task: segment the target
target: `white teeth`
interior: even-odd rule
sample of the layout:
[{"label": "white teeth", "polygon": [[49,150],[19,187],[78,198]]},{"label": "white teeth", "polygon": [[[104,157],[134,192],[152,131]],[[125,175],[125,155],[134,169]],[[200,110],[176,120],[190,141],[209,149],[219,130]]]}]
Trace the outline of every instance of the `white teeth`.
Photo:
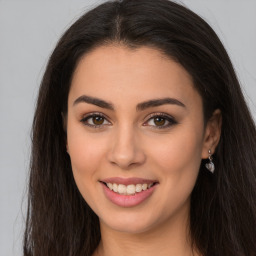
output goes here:
[{"label": "white teeth", "polygon": [[111,190],[113,190],[113,185],[111,183],[107,183],[108,188]]},{"label": "white teeth", "polygon": [[112,183],[108,183],[106,184],[109,189],[112,190],[117,193],[124,195],[134,195],[136,193],[140,193],[138,192],[144,191],[152,187],[153,185],[153,183],[147,184],[146,183],[142,184],[135,184],[137,185],[132,184],[125,186],[127,185],[121,184]]},{"label": "white teeth", "polygon": [[142,185],[140,184],[136,184],[136,190],[135,188],[136,192],[141,192],[142,190]]},{"label": "white teeth", "polygon": [[135,185],[129,185],[128,184],[126,193],[129,195],[135,194]]},{"label": "white teeth", "polygon": [[121,194],[126,194],[126,186],[122,184],[119,184],[118,187],[118,193]]},{"label": "white teeth", "polygon": [[118,192],[118,185],[114,183],[113,186],[113,190],[114,192]]},{"label": "white teeth", "polygon": [[142,186],[142,190],[146,190],[147,188],[147,184],[143,184]]}]

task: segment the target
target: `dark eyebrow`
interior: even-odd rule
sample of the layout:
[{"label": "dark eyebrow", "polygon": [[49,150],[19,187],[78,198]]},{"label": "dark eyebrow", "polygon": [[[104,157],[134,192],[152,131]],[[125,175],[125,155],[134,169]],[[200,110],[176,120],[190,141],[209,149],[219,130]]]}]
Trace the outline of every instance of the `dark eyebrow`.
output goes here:
[{"label": "dark eyebrow", "polygon": [[84,95],[83,95],[79,97],[74,101],[73,106],[77,104],[82,102],[92,104],[98,106],[102,108],[105,108],[110,110],[114,110],[114,108],[112,104],[105,101],[97,98]]},{"label": "dark eyebrow", "polygon": [[172,98],[165,98],[161,99],[155,99],[143,102],[137,105],[136,110],[138,111],[142,111],[146,109],[151,107],[155,107],[167,104],[171,104],[180,106],[186,108],[186,107],[183,103],[176,99]]},{"label": "dark eyebrow", "polygon": [[[146,109],[151,107],[155,107],[167,104],[171,104],[176,105],[183,107],[186,107],[183,103],[176,99],[172,98],[164,98],[162,99],[155,99],[147,101],[140,103],[136,106],[136,110],[138,111],[142,111]],[[103,108],[111,110],[114,110],[114,108],[112,104],[101,99],[89,96],[83,95],[79,97],[74,101],[73,105],[75,105],[82,102],[92,104],[100,107]]]}]

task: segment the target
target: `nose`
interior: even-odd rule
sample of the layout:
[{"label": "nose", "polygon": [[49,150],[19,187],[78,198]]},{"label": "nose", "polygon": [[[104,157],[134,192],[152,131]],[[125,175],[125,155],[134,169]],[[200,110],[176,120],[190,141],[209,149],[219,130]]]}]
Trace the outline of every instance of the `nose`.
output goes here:
[{"label": "nose", "polygon": [[128,126],[124,126],[117,129],[117,130],[113,136],[112,145],[108,155],[108,160],[113,164],[120,167],[120,168],[124,170],[128,170],[132,167],[143,164],[146,160],[146,156],[143,151],[142,146],[139,140],[138,141],[138,136],[132,127],[129,128]]}]

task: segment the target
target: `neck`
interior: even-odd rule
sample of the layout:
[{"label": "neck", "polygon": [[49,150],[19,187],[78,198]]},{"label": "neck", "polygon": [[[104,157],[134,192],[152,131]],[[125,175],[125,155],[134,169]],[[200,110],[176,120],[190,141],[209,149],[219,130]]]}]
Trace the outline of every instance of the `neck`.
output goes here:
[{"label": "neck", "polygon": [[126,256],[130,255],[137,256],[168,256],[172,255],[179,256],[199,256],[196,252],[192,250],[190,241],[189,230],[189,222],[188,215],[182,216],[180,215],[164,222],[156,227],[141,233],[127,233],[114,230],[110,228],[103,223],[101,223],[101,241],[97,249],[94,254],[94,256],[108,256],[119,255]]}]

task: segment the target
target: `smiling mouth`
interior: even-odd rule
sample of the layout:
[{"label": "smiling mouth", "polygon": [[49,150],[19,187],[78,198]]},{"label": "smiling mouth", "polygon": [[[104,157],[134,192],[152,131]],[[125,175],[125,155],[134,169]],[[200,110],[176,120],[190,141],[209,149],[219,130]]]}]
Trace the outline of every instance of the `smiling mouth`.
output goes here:
[{"label": "smiling mouth", "polygon": [[126,185],[122,184],[112,183],[108,182],[108,183],[100,181],[102,182],[108,189],[120,195],[134,195],[140,193],[149,189],[155,185],[157,184],[157,182],[149,183],[150,184],[145,183],[141,184],[132,184]]}]

